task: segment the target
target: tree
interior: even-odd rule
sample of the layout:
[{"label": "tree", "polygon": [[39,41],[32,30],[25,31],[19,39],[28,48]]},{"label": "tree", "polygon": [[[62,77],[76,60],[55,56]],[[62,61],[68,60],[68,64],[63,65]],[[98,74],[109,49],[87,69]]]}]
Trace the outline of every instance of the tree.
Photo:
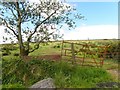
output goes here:
[{"label": "tree", "polygon": [[[50,40],[54,34],[56,30],[58,30],[63,26],[61,25],[65,23],[67,24],[69,28],[71,28],[75,27],[75,22],[70,18],[72,14],[71,11],[75,10],[75,9],[63,2],[62,2],[55,0],[39,0],[39,3],[31,3],[27,1],[26,2],[22,2],[19,0],[16,2],[1,2],[0,5],[1,9],[0,10],[0,14],[1,14],[0,18],[6,27],[6,32],[10,34],[15,37],[18,41],[20,52],[20,56],[26,56],[30,53],[38,49],[41,42]],[[36,42],[33,49],[31,51],[30,47],[30,43],[32,42]],[[76,18],[76,17],[80,19],[84,18],[83,16],[76,14],[78,15],[73,15],[74,19]],[[58,24],[60,24],[60,27],[58,27]]]}]

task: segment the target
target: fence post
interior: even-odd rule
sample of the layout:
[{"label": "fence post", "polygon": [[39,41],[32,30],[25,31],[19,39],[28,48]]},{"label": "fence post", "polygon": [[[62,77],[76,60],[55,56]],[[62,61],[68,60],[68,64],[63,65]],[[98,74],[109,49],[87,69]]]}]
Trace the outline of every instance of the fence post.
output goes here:
[{"label": "fence post", "polygon": [[62,41],[61,52],[61,59],[62,61],[63,49],[63,45],[64,41]]},{"label": "fence post", "polygon": [[107,50],[109,46],[105,46],[104,48],[104,52],[103,56],[102,67],[104,63],[104,61],[106,58],[107,54]]},{"label": "fence post", "polygon": [[75,54],[74,47],[74,43],[71,43],[71,47],[72,55],[72,62],[74,65],[75,61]]}]

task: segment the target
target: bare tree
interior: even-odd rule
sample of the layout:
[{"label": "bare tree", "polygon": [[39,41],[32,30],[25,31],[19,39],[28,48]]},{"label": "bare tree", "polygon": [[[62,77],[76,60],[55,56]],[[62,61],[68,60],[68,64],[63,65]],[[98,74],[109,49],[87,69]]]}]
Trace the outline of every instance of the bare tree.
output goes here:
[{"label": "bare tree", "polygon": [[[58,30],[62,27],[62,24],[66,23],[67,24],[69,28],[71,28],[75,27],[75,23],[74,20],[76,18],[76,17],[80,19],[85,18],[82,16],[77,14],[77,15],[70,16],[72,15],[71,11],[75,10],[75,9],[63,2],[52,0],[40,0],[39,3],[32,3],[25,1],[27,2],[22,2],[19,0],[16,2],[1,2],[0,5],[0,14],[1,14],[0,18],[6,27],[7,27],[6,32],[10,34],[15,37],[18,41],[20,52],[20,56],[26,56],[30,53],[34,51],[39,48],[39,46],[41,42],[50,40],[51,36],[54,35],[55,30]],[[30,43],[34,41],[35,43],[36,41],[34,48],[32,49],[30,49]],[[60,24],[61,26],[58,28],[58,25],[57,27],[53,27],[57,25]],[[73,16],[74,18],[73,20]],[[72,20],[71,18],[72,17]]]}]

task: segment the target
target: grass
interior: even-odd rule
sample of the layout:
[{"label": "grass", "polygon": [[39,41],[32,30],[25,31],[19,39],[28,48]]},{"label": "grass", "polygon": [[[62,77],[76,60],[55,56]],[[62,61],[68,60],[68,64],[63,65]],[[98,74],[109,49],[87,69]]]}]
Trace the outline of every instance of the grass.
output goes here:
[{"label": "grass", "polygon": [[[117,64],[116,60],[110,59],[106,59],[102,68],[90,67],[80,66],[82,65],[78,64],[74,66],[70,63],[67,62],[71,60],[71,58],[69,57],[63,57],[61,62],[55,62],[44,60],[32,60],[29,62],[25,62],[25,61],[20,59],[18,56],[14,56],[14,53],[18,53],[19,52],[18,48],[17,50],[12,50],[10,55],[2,57],[3,61],[3,62],[1,60],[0,64],[2,62],[3,76],[3,87],[8,88],[21,88],[28,87],[32,85],[36,82],[42,80],[42,79],[50,77],[54,79],[56,87],[61,88],[95,88],[97,83],[104,82],[114,81],[117,82],[117,80],[116,80],[105,70],[110,69],[118,69],[118,62]],[[34,52],[29,54],[29,56],[33,56],[48,55],[61,54],[61,46],[61,42],[54,42],[46,44],[41,44],[39,49]],[[102,41],[101,41],[97,40],[99,41],[92,41],[92,43],[96,43],[99,44],[102,42],[103,44],[104,40]],[[70,46],[67,44],[64,46],[66,48]],[[83,42],[90,42],[88,41],[82,41]],[[105,41],[105,43],[108,43],[108,41]],[[80,43],[81,41],[77,41],[78,42]],[[58,47],[59,45],[60,47]],[[0,54],[1,56],[1,52]],[[33,48],[33,45],[32,46]]]},{"label": "grass", "polygon": [[[62,87],[65,88],[95,88],[97,83],[102,82],[108,81],[112,81],[113,80],[107,77],[110,77],[109,74],[108,74],[102,69],[94,68],[84,67],[80,67],[78,66],[71,69],[70,67],[69,69],[64,71],[64,68],[63,71],[59,72],[55,78],[56,82],[56,83],[60,89]],[[63,80],[60,80],[61,79]]]},{"label": "grass", "polygon": [[[42,46],[37,50],[36,51],[29,54],[31,56],[37,56],[44,55],[49,54],[47,55],[56,54],[60,54],[60,52],[61,48],[53,48],[53,45],[50,45],[46,46]],[[47,53],[46,54],[46,52],[47,52]]]},{"label": "grass", "polygon": [[104,62],[103,68],[107,70],[108,69],[118,69],[118,62],[112,59],[106,59]]},{"label": "grass", "polygon": [[74,66],[65,62],[55,62],[44,60],[33,60],[29,62],[25,62],[21,60],[12,60],[14,61],[8,60],[3,60],[3,87],[28,87],[32,85],[36,82],[45,78],[46,78],[50,77],[54,79],[56,87],[59,88],[95,88],[97,83],[102,82],[113,81],[112,77],[103,69],[101,68],[86,67],[82,67],[78,65]]}]

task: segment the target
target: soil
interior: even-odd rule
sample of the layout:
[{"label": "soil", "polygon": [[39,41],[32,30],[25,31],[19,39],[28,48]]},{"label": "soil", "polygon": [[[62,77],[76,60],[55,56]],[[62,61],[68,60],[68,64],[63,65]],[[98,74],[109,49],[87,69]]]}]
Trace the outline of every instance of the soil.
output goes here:
[{"label": "soil", "polygon": [[112,75],[112,77],[117,81],[115,82],[102,82],[97,84],[96,86],[100,88],[119,88],[120,87],[120,83],[118,81],[119,78],[118,77],[120,73],[119,70],[115,69],[109,69],[106,71]]},{"label": "soil", "polygon": [[38,60],[44,60],[42,59],[47,60],[57,61],[61,60],[61,55],[55,54],[57,55],[47,55],[35,56],[25,56],[24,59],[25,60],[27,61],[35,59]]},{"label": "soil", "polygon": [[116,82],[102,82],[104,83],[99,83],[98,82],[97,87],[102,88],[113,88],[111,87],[118,88],[120,85],[120,83]]},{"label": "soil", "polygon": [[120,71],[117,69],[111,69],[107,70],[108,74],[109,72],[115,80],[118,81],[119,78],[118,77],[120,73]]}]

